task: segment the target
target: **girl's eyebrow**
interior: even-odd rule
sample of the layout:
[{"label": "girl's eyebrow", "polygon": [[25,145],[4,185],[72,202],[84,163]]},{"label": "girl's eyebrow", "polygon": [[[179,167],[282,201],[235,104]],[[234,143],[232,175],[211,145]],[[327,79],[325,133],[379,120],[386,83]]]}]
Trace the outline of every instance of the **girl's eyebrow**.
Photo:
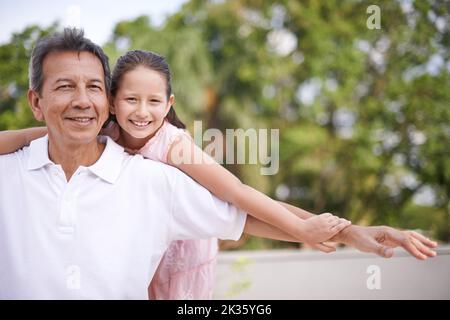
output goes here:
[{"label": "girl's eyebrow", "polygon": [[129,91],[123,90],[122,95],[136,95],[136,93],[132,91]]},{"label": "girl's eyebrow", "polygon": [[[128,90],[124,89],[122,95],[137,95],[139,94],[131,90]],[[147,95],[150,97],[156,97],[160,98],[164,97],[164,94],[152,93]]]}]

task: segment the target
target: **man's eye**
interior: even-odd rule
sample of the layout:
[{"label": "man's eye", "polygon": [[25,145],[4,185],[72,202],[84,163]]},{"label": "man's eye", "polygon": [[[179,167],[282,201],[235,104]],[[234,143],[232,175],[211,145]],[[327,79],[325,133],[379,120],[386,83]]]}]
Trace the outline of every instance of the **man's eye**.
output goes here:
[{"label": "man's eye", "polygon": [[88,88],[99,91],[103,89],[99,86],[95,85],[92,85]]},{"label": "man's eye", "polygon": [[70,89],[73,87],[70,85],[62,85],[56,88],[59,90],[65,90]]}]

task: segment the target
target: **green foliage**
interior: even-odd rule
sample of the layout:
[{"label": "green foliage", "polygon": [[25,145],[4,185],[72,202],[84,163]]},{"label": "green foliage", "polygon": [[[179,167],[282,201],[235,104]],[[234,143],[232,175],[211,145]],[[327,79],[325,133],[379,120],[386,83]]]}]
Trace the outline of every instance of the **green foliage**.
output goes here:
[{"label": "green foliage", "polygon": [[[381,29],[370,30],[366,25],[370,1],[313,1],[279,0],[275,1],[241,0],[219,1],[190,0],[161,27],[157,28],[144,16],[117,24],[108,43],[103,47],[113,62],[128,49],[142,49],[155,51],[167,57],[172,69],[177,112],[190,128],[194,119],[206,121],[204,127],[225,128],[280,128],[280,172],[274,176],[259,176],[256,166],[231,166],[231,170],[247,183],[274,197],[280,185],[288,189],[286,201],[317,213],[329,211],[363,224],[385,224],[405,228],[422,229],[441,240],[448,241],[450,232],[450,79],[448,7],[442,1],[378,1],[381,10]],[[54,26],[47,29],[31,27],[14,36],[11,42],[0,47],[0,130],[33,125],[32,117],[26,106],[27,66],[30,47],[37,37],[53,30]],[[281,245],[268,242],[260,243],[253,239],[248,242],[248,248]],[[430,201],[423,202],[416,200],[426,190]]]},{"label": "green foliage", "polygon": [[31,50],[36,40],[52,32],[56,29],[56,24],[46,29],[42,29],[38,26],[32,26],[28,27],[22,32],[13,34],[10,42],[0,47],[0,130],[24,128],[38,124],[34,119],[28,104],[27,98],[28,84],[28,64]]}]

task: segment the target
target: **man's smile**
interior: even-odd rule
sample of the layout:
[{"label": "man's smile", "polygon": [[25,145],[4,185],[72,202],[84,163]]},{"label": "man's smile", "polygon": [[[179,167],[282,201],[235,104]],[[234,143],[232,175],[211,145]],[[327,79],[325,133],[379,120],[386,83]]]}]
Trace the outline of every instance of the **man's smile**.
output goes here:
[{"label": "man's smile", "polygon": [[83,116],[81,117],[65,117],[65,120],[69,120],[71,122],[81,125],[86,126],[91,124],[95,118],[96,117],[91,117]]}]

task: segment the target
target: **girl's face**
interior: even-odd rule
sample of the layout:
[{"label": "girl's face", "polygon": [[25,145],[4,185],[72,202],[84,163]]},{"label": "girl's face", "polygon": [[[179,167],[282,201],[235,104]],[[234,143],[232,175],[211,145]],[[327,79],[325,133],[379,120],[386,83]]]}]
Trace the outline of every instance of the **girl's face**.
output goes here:
[{"label": "girl's face", "polygon": [[147,140],[153,136],[161,126],[174,100],[173,94],[167,99],[166,89],[167,89],[166,79],[159,73],[143,66],[139,66],[136,68],[127,72],[122,75],[116,95],[113,99],[110,112],[115,114],[117,121],[122,129],[123,139],[128,144],[136,146],[143,146]]}]

